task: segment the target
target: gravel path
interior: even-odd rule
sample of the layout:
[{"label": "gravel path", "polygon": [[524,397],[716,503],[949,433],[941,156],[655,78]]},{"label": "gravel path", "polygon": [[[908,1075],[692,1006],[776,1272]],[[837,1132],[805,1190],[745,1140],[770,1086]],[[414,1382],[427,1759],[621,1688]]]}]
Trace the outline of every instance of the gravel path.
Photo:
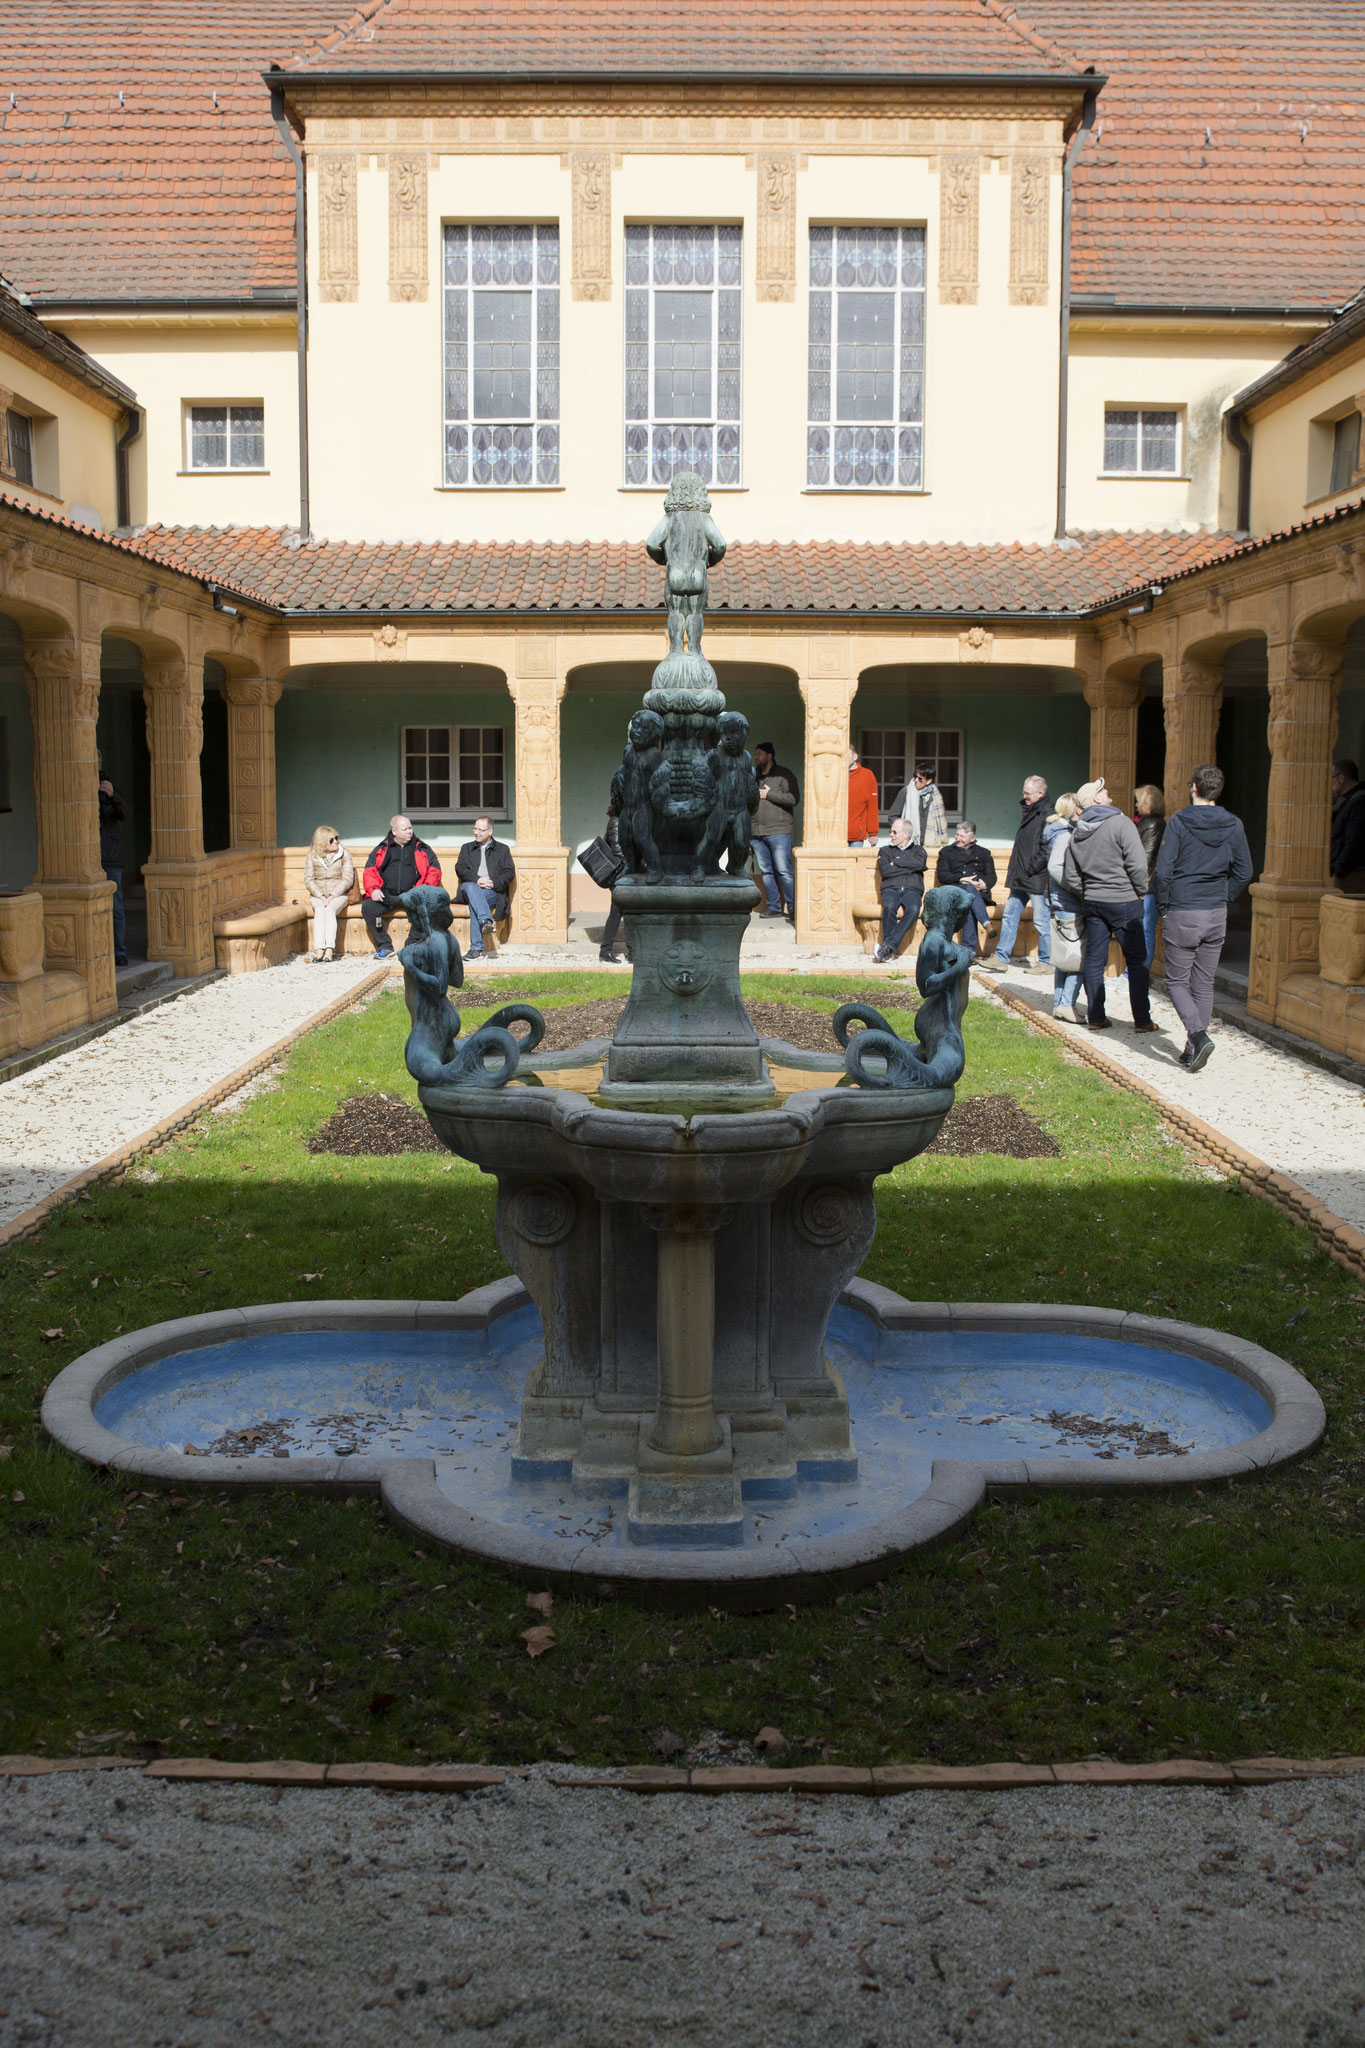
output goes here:
[{"label": "gravel path", "polygon": [[[1161,1033],[1135,1038],[1124,982],[1106,994],[1106,1008],[1115,1028],[1092,1035],[1083,1025],[1062,1027],[1138,1076],[1177,1106],[1201,1118],[1266,1164],[1294,1178],[1346,1222],[1365,1230],[1365,1089],[1275,1048],[1215,1016],[1211,1027],[1217,1050],[1201,1074],[1189,1074],[1177,1063],[1186,1035],[1165,995],[1153,989],[1152,1013]],[[1050,1017],[1051,978],[1014,972],[993,979]],[[973,976],[973,999],[989,995],[986,976]]]},{"label": "gravel path", "polygon": [[84,1046],[0,1085],[0,1225],[8,1221],[72,1177],[166,1118],[341,997],[374,970],[369,959],[343,959],[328,965],[295,964],[255,974],[232,976],[130,1021]]},{"label": "gravel path", "polygon": [[1228,2041],[1259,2048],[1316,2041],[1351,2048],[1365,2035],[1365,1787],[1350,1779],[1240,1791],[1063,1788],[998,1794],[918,1793],[891,1799],[661,1796],[555,1789],[543,1773],[466,1796],[161,1785],[121,1772],[5,1782],[0,1789],[0,1879],[7,1936],[0,1959],[0,2042],[11,2048],[215,2048],[227,2043],[484,2043],[489,2048],[731,2048],[882,2048],[947,2040],[1024,2048]]}]

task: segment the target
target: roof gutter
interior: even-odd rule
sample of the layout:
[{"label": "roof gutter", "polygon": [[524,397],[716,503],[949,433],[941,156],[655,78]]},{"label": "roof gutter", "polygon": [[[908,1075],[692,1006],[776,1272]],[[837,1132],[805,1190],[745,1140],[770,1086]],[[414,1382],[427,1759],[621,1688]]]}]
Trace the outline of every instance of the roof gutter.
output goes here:
[{"label": "roof gutter", "polygon": [[591,69],[531,70],[381,69],[377,67],[346,71],[272,68],[261,74],[273,92],[278,86],[403,85],[515,83],[520,86],[626,83],[638,85],[761,84],[820,87],[865,85],[880,87],[1076,87],[1093,83],[1096,91],[1107,81],[1103,75],[1086,72],[977,72],[917,73],[906,70],[872,71],[748,70],[738,67],[715,71],[689,68],[683,81],[673,69]]},{"label": "roof gutter", "polygon": [[[1089,607],[1065,611],[1024,610],[990,611],[964,607],[937,609],[925,608],[907,611],[849,609],[836,611],[762,609],[710,614],[712,632],[766,620],[837,624],[860,623],[901,625],[923,621],[946,621],[1009,625],[1049,624],[1069,627],[1083,623],[1092,615]],[[623,607],[606,612],[594,607],[573,608],[535,607],[518,608],[448,607],[407,608],[378,605],[362,609],[272,606],[277,616],[290,621],[347,622],[372,625],[375,620],[470,620],[520,623],[584,618],[592,612],[614,624],[645,622],[658,625],[659,609]],[[256,597],[253,604],[269,603]]]},{"label": "roof gutter", "polygon": [[118,529],[128,529],[132,527],[129,450],[142,434],[145,417],[143,410],[138,405],[130,405],[123,416],[125,423],[115,436],[116,482],[116,524]]},{"label": "roof gutter", "polygon": [[296,328],[299,489],[299,528],[302,541],[311,539],[310,510],[308,371],[307,345],[308,333],[306,215],[306,183],[304,162],[286,112],[283,85],[268,76],[273,121],[295,168],[295,216],[297,313]]},{"label": "roof gutter", "polygon": [[1165,317],[1185,316],[1220,319],[1299,320],[1331,320],[1335,308],[1326,304],[1237,304],[1181,301],[1151,302],[1130,301],[1084,293],[1073,298],[1073,309],[1077,314],[1098,317],[1116,316]]},{"label": "roof gutter", "polygon": [[1095,103],[1100,89],[1097,82],[1086,91],[1076,131],[1069,144],[1063,164],[1062,193],[1058,418],[1057,441],[1056,540],[1065,540],[1067,531],[1067,487],[1069,380],[1069,333],[1071,314],[1071,242],[1074,163],[1095,120]]}]

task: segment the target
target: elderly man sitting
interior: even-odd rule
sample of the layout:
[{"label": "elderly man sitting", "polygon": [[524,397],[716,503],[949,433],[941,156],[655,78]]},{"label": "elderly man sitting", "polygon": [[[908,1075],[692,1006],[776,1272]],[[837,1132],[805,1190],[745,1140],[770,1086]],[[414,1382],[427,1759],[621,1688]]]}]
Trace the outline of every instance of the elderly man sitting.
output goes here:
[{"label": "elderly man sitting", "polygon": [[979,953],[990,923],[989,897],[997,882],[997,873],[993,857],[989,849],[978,844],[975,825],[972,820],[964,819],[957,824],[954,842],[939,851],[936,869],[936,885],[958,885],[971,895],[973,903],[962,932],[965,943],[974,944]]},{"label": "elderly man sitting", "polygon": [[493,925],[507,914],[516,869],[509,849],[494,838],[492,819],[481,815],[473,823],[473,841],[462,847],[456,861],[457,899],[469,906],[470,940],[465,957],[476,958],[496,949]]},{"label": "elderly man sitting", "polygon": [[401,813],[391,818],[389,832],[370,853],[362,877],[362,914],[379,959],[391,958],[394,950],[388,938],[385,920],[406,892],[420,884],[436,887],[441,883],[441,868],[432,847],[416,836],[411,820]]}]

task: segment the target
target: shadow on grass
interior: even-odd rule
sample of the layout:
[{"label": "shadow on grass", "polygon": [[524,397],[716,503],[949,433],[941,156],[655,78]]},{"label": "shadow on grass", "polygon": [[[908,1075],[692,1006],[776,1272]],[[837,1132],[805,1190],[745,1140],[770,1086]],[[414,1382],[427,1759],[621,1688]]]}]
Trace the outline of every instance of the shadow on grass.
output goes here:
[{"label": "shadow on grass", "polygon": [[296,1047],[281,1085],[154,1157],[144,1172],[63,1210],[0,1267],[0,1288],[13,1347],[0,1366],[5,1544],[0,1609],[0,1748],[321,1757],[651,1760],[660,1729],[750,1736],[765,1722],[781,1726],[797,1752],[839,1760],[1359,1751],[1365,1568],[1361,1294],[1301,1229],[1188,1159],[1147,1108],[994,1012],[971,1012],[969,1093],[1011,1093],[1063,1146],[1058,1160],[925,1158],[879,1183],[879,1236],[864,1271],[912,1297],[1089,1302],[1174,1316],[1234,1330],[1288,1356],[1323,1392],[1330,1418],[1327,1444],[1302,1466],[1222,1490],[1118,1501],[1044,1498],[989,1506],[955,1542],[908,1560],[876,1588],[833,1605],[744,1617],[651,1615],[614,1600],[558,1602],[554,1651],[530,1661],[524,1594],[494,1570],[416,1549],[365,1499],[158,1494],[85,1469],[43,1441],[35,1420],[43,1387],[70,1358],[126,1327],[252,1301],[374,1296],[451,1298],[506,1271],[492,1233],[492,1183],[463,1163],[425,1154],[370,1160],[308,1154],[305,1140],[357,1087],[414,1095],[397,1059],[402,1011],[391,995]]}]

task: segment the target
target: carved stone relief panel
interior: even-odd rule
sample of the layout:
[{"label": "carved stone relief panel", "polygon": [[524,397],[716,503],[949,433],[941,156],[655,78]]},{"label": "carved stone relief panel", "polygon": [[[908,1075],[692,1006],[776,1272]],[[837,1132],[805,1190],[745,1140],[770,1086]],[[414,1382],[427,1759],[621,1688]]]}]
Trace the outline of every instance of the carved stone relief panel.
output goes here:
[{"label": "carved stone relief panel", "polygon": [[575,150],[571,157],[572,195],[572,290],[575,300],[603,301],[610,300],[612,276],[611,245],[611,183],[612,157],[609,150]]},{"label": "carved stone relief panel", "polygon": [[1012,305],[1045,306],[1048,294],[1050,162],[1044,154],[1015,155],[1012,165],[1009,298]]},{"label": "carved stone relief panel", "polygon": [[757,158],[757,229],[756,288],[759,301],[789,302],[795,299],[797,159],[792,151],[763,151]]},{"label": "carved stone relief panel", "polygon": [[427,157],[424,151],[394,151],[389,158],[389,299],[398,302],[425,302],[428,292],[427,219]]},{"label": "carved stone relief panel", "polygon": [[354,302],[358,295],[357,167],[355,157],[338,155],[319,158],[319,271],[320,297],[327,302]]},{"label": "carved stone relief panel", "polygon": [[946,153],[939,159],[940,181],[940,255],[939,270],[940,302],[950,304],[975,304],[977,299],[979,228],[979,158],[973,153]]}]

